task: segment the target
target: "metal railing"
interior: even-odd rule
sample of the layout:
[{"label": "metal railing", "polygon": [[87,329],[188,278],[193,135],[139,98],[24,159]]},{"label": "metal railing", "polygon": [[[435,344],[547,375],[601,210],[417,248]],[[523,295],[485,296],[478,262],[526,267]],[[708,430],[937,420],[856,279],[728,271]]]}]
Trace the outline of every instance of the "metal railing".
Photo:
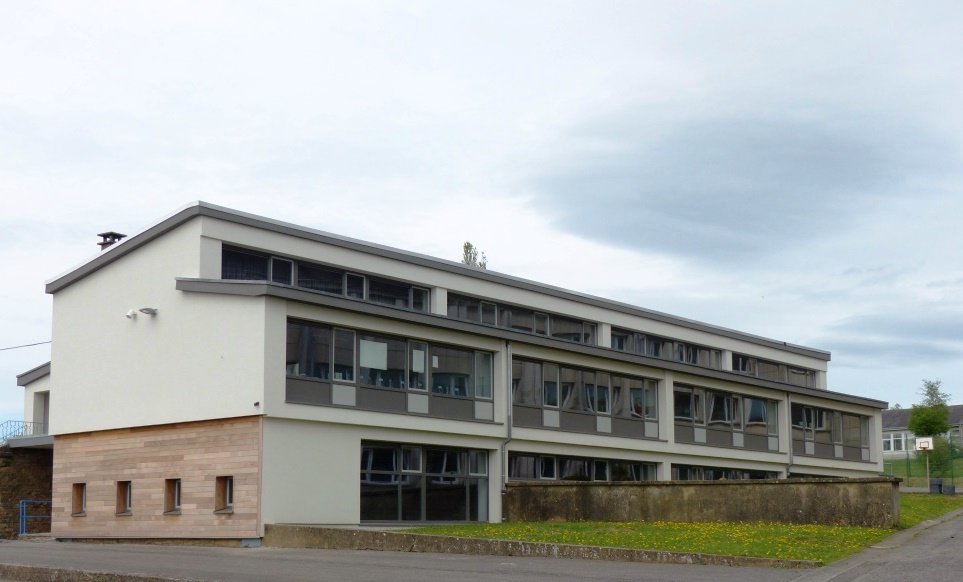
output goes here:
[{"label": "metal railing", "polygon": [[0,424],[0,443],[6,442],[9,438],[44,435],[48,434],[48,424],[44,423],[30,422],[9,420]]},{"label": "metal railing", "polygon": [[24,535],[28,533],[27,520],[32,519],[41,519],[50,520],[51,516],[49,511],[45,514],[41,514],[31,515],[27,513],[29,505],[51,505],[52,501],[50,500],[20,500],[19,505],[19,534]]}]

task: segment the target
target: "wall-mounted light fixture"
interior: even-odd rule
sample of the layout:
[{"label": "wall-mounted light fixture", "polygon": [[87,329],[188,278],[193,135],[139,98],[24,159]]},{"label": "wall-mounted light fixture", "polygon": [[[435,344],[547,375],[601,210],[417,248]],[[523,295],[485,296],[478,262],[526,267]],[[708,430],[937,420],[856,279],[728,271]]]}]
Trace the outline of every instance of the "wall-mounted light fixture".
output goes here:
[{"label": "wall-mounted light fixture", "polygon": [[148,315],[152,317],[156,315],[158,311],[156,308],[146,307],[138,310],[143,314]]},{"label": "wall-mounted light fixture", "polygon": [[126,316],[127,319],[133,319],[136,317],[137,313],[135,309],[131,309],[127,311]]}]

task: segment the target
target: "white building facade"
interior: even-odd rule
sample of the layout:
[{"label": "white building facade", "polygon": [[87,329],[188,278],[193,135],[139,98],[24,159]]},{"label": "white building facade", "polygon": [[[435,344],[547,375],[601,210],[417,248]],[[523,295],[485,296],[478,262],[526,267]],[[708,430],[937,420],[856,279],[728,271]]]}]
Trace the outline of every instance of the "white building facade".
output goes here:
[{"label": "white building facade", "polygon": [[63,537],[157,537],[260,538],[269,523],[349,524],[406,521],[500,521],[502,485],[510,479],[623,481],[814,476],[872,476],[882,472],[880,401],[827,390],[827,352],[771,340],[437,259],[312,230],[199,202],[112,246],[93,259],[47,284],[54,304],[52,363],[22,376],[30,418],[48,418],[54,445],[53,534]]}]

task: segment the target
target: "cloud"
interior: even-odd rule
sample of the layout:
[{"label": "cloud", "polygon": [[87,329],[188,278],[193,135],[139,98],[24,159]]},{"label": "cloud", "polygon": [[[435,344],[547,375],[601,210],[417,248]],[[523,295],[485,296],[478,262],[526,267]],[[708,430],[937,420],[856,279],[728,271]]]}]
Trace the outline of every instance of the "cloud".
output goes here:
[{"label": "cloud", "polygon": [[704,261],[746,264],[782,248],[807,244],[815,237],[831,236],[870,215],[877,201],[899,195],[898,187],[911,176],[942,172],[948,161],[941,137],[881,119],[858,120],[838,110],[833,118],[819,122],[759,117],[724,117],[682,122],[663,130],[640,114],[619,113],[621,125],[605,119],[579,127],[570,137],[579,144],[573,153],[551,161],[532,181],[540,206],[553,214],[559,228],[624,247]]},{"label": "cloud", "polygon": [[963,325],[963,313],[921,309],[908,310],[904,313],[886,312],[849,317],[824,327],[825,336],[819,341],[833,351],[835,361],[842,367],[875,367],[888,368],[925,363],[949,364],[960,361],[963,356],[963,339],[959,332]]}]

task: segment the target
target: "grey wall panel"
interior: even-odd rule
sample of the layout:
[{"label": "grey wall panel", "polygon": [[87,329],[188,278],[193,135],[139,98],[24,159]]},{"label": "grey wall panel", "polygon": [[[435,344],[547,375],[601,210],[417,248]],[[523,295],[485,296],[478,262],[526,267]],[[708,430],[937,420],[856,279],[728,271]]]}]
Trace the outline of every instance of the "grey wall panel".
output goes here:
[{"label": "grey wall panel", "polygon": [[331,383],[314,381],[291,377],[286,377],[286,388],[285,401],[289,403],[321,405],[331,405]]},{"label": "grey wall panel", "polygon": [[357,406],[364,409],[377,410],[396,412],[407,412],[407,393],[400,390],[386,390],[364,387],[359,387],[357,393]]},{"label": "grey wall panel", "polygon": [[645,423],[640,421],[621,418],[612,418],[612,434],[618,436],[636,438],[645,438]]},{"label": "grey wall panel", "polygon": [[593,414],[583,414],[567,412],[562,411],[560,415],[560,428],[563,430],[593,434],[597,434],[596,416]]},{"label": "grey wall panel", "polygon": [[437,417],[472,420],[475,419],[474,410],[474,400],[431,395],[429,406],[429,415]]},{"label": "grey wall panel", "polygon": [[518,406],[513,406],[512,415],[513,413],[513,426],[524,427],[529,427],[542,428],[542,410],[539,408],[534,408]]},{"label": "grey wall panel", "polygon": [[690,425],[675,424],[675,436],[674,440],[677,442],[691,443],[695,443],[694,431],[694,427]]},{"label": "grey wall panel", "polygon": [[715,446],[728,447],[732,447],[732,432],[728,431],[709,429],[707,432],[707,437],[706,444]]},{"label": "grey wall panel", "polygon": [[752,434],[746,434],[744,437],[744,448],[746,449],[760,451],[768,451],[769,449],[768,445],[769,441],[768,436]]},{"label": "grey wall panel", "polygon": [[819,443],[815,443],[815,456],[823,458],[835,458],[834,446],[831,444]]}]

